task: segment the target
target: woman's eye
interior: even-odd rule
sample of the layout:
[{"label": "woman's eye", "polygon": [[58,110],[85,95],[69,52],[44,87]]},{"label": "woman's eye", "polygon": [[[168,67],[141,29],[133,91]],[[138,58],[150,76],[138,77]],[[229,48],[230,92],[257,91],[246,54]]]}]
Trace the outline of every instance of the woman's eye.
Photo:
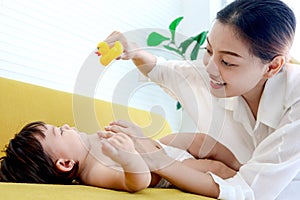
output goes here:
[{"label": "woman's eye", "polygon": [[221,62],[226,66],[234,66],[234,65],[227,62],[223,60]]},{"label": "woman's eye", "polygon": [[205,48],[206,52],[210,55],[212,55],[212,51],[210,50],[206,47]]}]

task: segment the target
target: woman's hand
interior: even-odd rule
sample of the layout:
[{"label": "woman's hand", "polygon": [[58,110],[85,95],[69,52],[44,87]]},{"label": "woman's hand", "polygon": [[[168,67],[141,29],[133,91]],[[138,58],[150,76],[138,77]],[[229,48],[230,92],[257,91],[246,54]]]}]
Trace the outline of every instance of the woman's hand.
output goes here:
[{"label": "woman's hand", "polygon": [[111,48],[117,40],[123,45],[124,50],[123,54],[118,58],[116,59],[120,59],[127,60],[132,59],[133,62],[142,73],[146,76],[153,69],[156,64],[157,58],[156,60],[156,56],[155,56],[141,48],[134,42],[127,40],[123,33],[117,31],[113,31],[104,41],[108,43]]},{"label": "woman's hand", "polygon": [[117,31],[113,31],[104,41],[111,47],[115,45],[113,44],[117,41],[121,42],[121,45],[122,43],[124,49],[123,53],[119,59],[128,60],[134,58],[136,53],[136,49],[138,48],[138,45],[132,42],[129,42],[126,38],[123,33]]}]

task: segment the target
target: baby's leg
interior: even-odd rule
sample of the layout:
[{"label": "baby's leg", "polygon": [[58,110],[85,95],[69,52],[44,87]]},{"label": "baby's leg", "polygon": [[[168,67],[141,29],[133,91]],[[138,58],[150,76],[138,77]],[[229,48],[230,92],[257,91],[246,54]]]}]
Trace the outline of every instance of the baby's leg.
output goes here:
[{"label": "baby's leg", "polygon": [[234,170],[238,171],[241,165],[232,152],[226,147],[208,135],[199,133],[179,133],[175,134],[170,134],[159,140],[164,144],[176,147],[187,151],[192,154],[196,158],[205,158],[222,162]]},{"label": "baby's leg", "polygon": [[219,161],[215,160],[205,159],[187,159],[181,162],[194,169],[205,173],[207,172],[211,172],[220,177],[224,179],[226,179],[234,176],[237,172],[229,167],[223,163]]}]

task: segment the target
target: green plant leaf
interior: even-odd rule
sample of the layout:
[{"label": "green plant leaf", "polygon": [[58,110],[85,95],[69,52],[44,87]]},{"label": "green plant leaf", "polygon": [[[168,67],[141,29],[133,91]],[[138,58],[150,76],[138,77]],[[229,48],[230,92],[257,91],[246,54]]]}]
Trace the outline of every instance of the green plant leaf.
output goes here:
[{"label": "green plant leaf", "polygon": [[175,40],[175,32],[177,27],[183,18],[183,16],[179,17],[172,21],[169,26],[169,29],[171,33],[171,42],[173,42],[174,44]]},{"label": "green plant leaf", "polygon": [[197,42],[194,47],[191,53],[190,58],[192,60],[196,60],[198,56],[199,50],[201,46],[202,45],[203,45],[206,39],[208,31],[204,31],[202,32],[196,36],[192,38],[197,41]]},{"label": "green plant leaf", "polygon": [[150,46],[157,46],[163,42],[163,41],[170,40],[170,38],[164,36],[156,32],[151,32],[153,33],[150,33],[147,39],[147,45]]},{"label": "green plant leaf", "polygon": [[182,55],[180,51],[180,50],[177,49],[167,45],[163,45],[163,47],[170,51],[173,51],[180,55]]},{"label": "green plant leaf", "polygon": [[189,38],[184,41],[179,45],[179,50],[181,47],[181,53],[184,54],[185,54],[185,53],[187,49],[192,43],[193,41],[197,41],[193,38],[195,37],[191,37]]},{"label": "green plant leaf", "polygon": [[200,33],[200,34],[195,37],[195,39],[197,42],[198,43],[201,45],[199,46],[203,45],[206,39],[208,32],[209,31],[204,31]]},{"label": "green plant leaf", "polygon": [[204,31],[202,32],[196,36],[192,37],[189,38],[184,41],[180,44],[179,49],[181,48],[181,53],[184,54],[185,54],[185,53],[188,48],[192,43],[193,42],[195,41],[200,44],[200,47],[205,42],[208,31]]},{"label": "green plant leaf", "polygon": [[196,60],[197,58],[200,47],[201,46],[200,43],[196,43],[191,53],[190,58],[192,60]]},{"label": "green plant leaf", "polygon": [[178,110],[182,108],[182,105],[179,103],[181,102],[177,102],[176,107],[177,111]]}]

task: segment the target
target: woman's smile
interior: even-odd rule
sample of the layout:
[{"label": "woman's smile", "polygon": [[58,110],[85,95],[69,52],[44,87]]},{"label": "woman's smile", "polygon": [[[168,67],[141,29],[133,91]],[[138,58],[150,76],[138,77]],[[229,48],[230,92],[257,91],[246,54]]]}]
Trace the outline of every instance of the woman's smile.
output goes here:
[{"label": "woman's smile", "polygon": [[214,89],[219,89],[226,85],[226,83],[218,81],[216,81],[212,79],[210,79],[210,86]]}]

